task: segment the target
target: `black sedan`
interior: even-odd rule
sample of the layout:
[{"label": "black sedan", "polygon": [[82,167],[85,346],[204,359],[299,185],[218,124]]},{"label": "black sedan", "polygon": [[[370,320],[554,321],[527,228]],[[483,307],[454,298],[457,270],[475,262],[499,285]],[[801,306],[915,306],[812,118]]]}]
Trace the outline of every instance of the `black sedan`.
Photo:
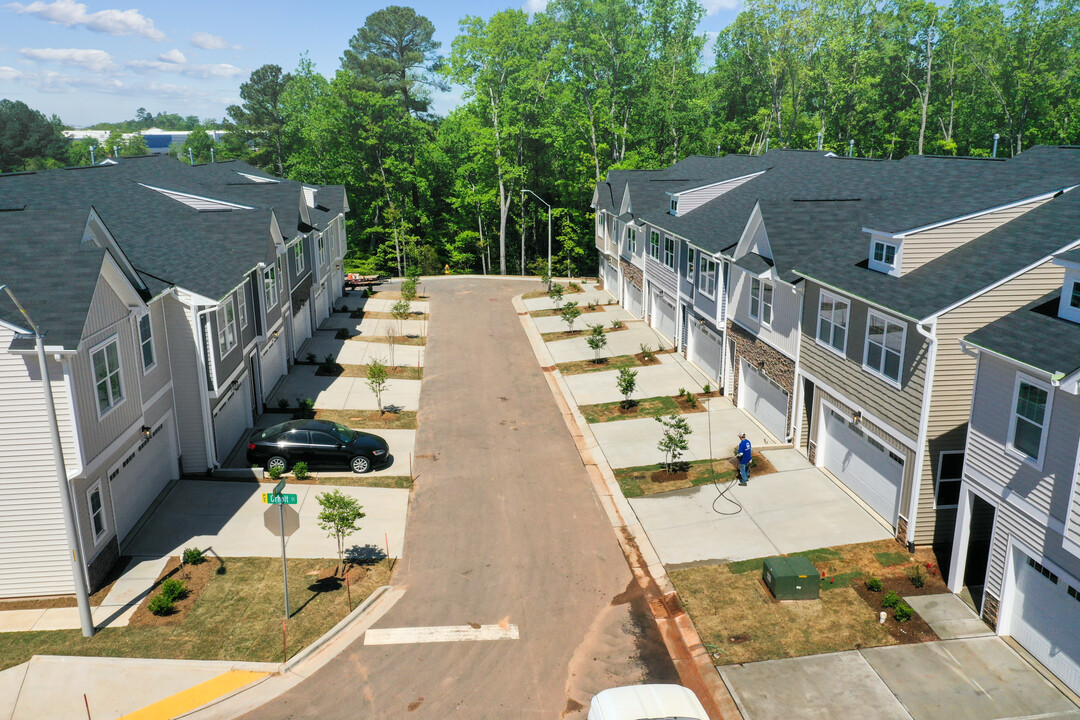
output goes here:
[{"label": "black sedan", "polygon": [[278,468],[283,472],[302,460],[312,469],[321,466],[349,467],[355,473],[365,473],[378,466],[384,465],[390,458],[387,442],[381,437],[368,433],[356,431],[338,423],[318,420],[294,420],[273,426],[254,435],[249,441],[246,457],[249,464],[263,466],[269,471]]}]

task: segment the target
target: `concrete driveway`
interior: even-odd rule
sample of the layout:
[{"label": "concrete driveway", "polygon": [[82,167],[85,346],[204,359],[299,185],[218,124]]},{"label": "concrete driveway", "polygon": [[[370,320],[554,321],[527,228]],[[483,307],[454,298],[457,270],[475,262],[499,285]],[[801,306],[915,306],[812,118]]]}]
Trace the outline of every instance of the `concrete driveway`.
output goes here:
[{"label": "concrete driveway", "polygon": [[[223,557],[274,557],[280,555],[280,540],[264,526],[264,514],[270,506],[263,504],[261,494],[273,491],[272,483],[179,480],[124,550],[127,555],[156,557],[182,554],[185,548],[195,546]],[[287,553],[292,558],[333,558],[337,557],[336,542],[317,526],[317,516],[321,509],[315,495],[335,489],[358,500],[367,516],[360,520],[361,530],[348,538],[347,547],[354,547],[357,553],[370,557],[385,557],[388,542],[391,557],[400,557],[404,539],[409,491],[401,489],[320,486],[288,484],[285,492],[298,494],[298,504],[293,506],[300,514],[300,528],[287,541]]]},{"label": "concrete driveway", "polygon": [[[390,313],[394,304],[399,301],[393,299],[348,297],[342,297],[335,302],[335,309],[339,310],[343,307],[347,307],[351,310],[363,309],[368,312],[381,312]],[[410,312],[430,313],[430,305],[428,301],[415,300],[410,302]]]},{"label": "concrete driveway", "polygon": [[628,500],[663,563],[667,565],[702,562],[721,563],[845,544],[875,541],[891,537],[892,533],[821,471],[811,466],[796,450],[763,451],[779,472],[753,478],[747,487],[730,484],[722,498],[717,487],[710,485]]},{"label": "concrete driveway", "polygon": [[[609,357],[639,353],[641,344],[649,345],[653,350],[670,348],[673,344],[641,321],[626,322],[626,329],[607,334],[608,345],[601,353],[602,357]],[[555,363],[568,362],[595,358],[595,353],[588,345],[584,333],[582,336],[550,342],[546,345]]]},{"label": "concrete driveway", "polygon": [[[683,415],[692,431],[688,439],[689,447],[683,456],[684,460],[732,457],[739,441],[738,434],[743,431],[756,449],[780,443],[742,410],[731,405],[730,401],[723,397],[715,397],[702,402],[709,411]],[[590,428],[610,466],[614,468],[636,467],[660,462],[663,457],[656,448],[662,434],[661,424],[650,418],[591,424]],[[710,449],[710,422],[711,426],[711,454]]]},{"label": "concrete driveway", "polygon": [[[682,388],[695,392],[700,392],[709,379],[679,355],[670,353],[656,356],[661,360],[660,364],[635,368],[637,385],[632,397],[637,399],[661,396],[673,396]],[[564,376],[578,406],[620,401],[624,398],[617,387],[618,369]]]},{"label": "concrete driveway", "polygon": [[[375,396],[363,378],[316,376],[317,366],[293,366],[282,383],[267,401],[267,407],[275,407],[279,398],[287,399],[294,406],[297,398],[309,398],[314,400],[316,409],[340,410],[379,410]],[[389,379],[381,398],[383,406],[395,406],[403,410],[417,411],[419,404],[421,381]]]},{"label": "concrete driveway", "polygon": [[[564,295],[560,305],[569,300],[577,301],[580,305],[585,305],[591,301],[595,301],[602,305],[615,301],[614,295],[593,285],[587,284],[582,286],[584,292]],[[556,306],[548,296],[536,298],[531,298],[522,301],[526,309],[531,312],[538,310],[552,309]],[[565,287],[567,283],[561,283]]]},{"label": "concrete driveway", "polygon": [[334,314],[322,323],[319,329],[326,330],[348,329],[353,335],[358,334],[365,336],[383,337],[389,334],[396,336],[407,335],[420,337],[427,334],[428,321],[418,320],[405,320],[399,321],[392,318],[366,318],[358,320],[343,314]]},{"label": "concrete driveway", "polygon": [[[577,319],[574,325],[575,329],[582,329],[589,325],[600,324],[606,327],[610,327],[613,320],[619,320],[625,322],[635,320],[634,316],[620,306],[616,305],[609,305],[596,312],[584,312]],[[559,315],[544,316],[531,319],[538,332],[544,333],[562,331],[567,329],[566,324]]]},{"label": "concrete driveway", "polygon": [[[329,355],[333,355],[338,363],[345,365],[365,365],[376,359],[390,365],[391,355],[391,346],[387,343],[336,339],[333,331],[322,330],[314,333],[312,338],[307,340],[298,354],[301,359],[309,353],[314,354],[319,362]],[[423,365],[424,347],[411,345],[395,344],[393,348],[393,364],[397,366],[417,367]]]},{"label": "concrete driveway", "polygon": [[1080,719],[1079,709],[997,636],[873,648],[847,652],[719,667],[720,673],[746,720],[782,718],[789,720],[828,720],[869,716],[879,720],[993,720],[1009,718],[1031,718]]}]

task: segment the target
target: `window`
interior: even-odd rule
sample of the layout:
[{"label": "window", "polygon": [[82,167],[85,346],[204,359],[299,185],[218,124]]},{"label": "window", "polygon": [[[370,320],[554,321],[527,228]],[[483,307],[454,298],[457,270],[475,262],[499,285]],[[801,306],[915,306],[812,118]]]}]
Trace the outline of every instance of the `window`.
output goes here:
[{"label": "window", "polygon": [[937,481],[936,508],[949,508],[958,506],[964,459],[964,451],[942,451],[939,456]]},{"label": "window", "polygon": [[869,313],[864,366],[890,380],[899,383],[900,379],[905,336],[906,331],[904,325],[874,313]]},{"label": "window", "polygon": [[302,272],[305,268],[304,246],[304,242],[301,238],[294,246],[295,265],[298,273]]},{"label": "window", "polygon": [[246,286],[242,286],[238,289],[236,294],[241,328],[246,328],[248,324],[248,319],[246,293]]},{"label": "window", "polygon": [[670,203],[670,213],[677,216],[678,206],[678,197],[672,197]]},{"label": "window", "polygon": [[107,343],[91,353],[92,363],[95,379],[99,410],[99,416],[105,415],[109,410],[123,402],[122,378],[118,356],[118,343],[115,337],[105,342]]},{"label": "window", "polygon": [[701,292],[706,295],[713,297],[715,292],[716,284],[716,273],[717,263],[710,258],[704,257],[701,260]]},{"label": "window", "polygon": [[271,308],[277,305],[278,299],[277,277],[276,268],[271,265],[264,273],[264,284],[266,307]]},{"label": "window", "polygon": [[1059,577],[1053,572],[1040,563],[1029,557],[1026,560],[1027,565],[1032,568],[1055,585],[1059,583]]},{"label": "window", "polygon": [[687,251],[685,255],[684,270],[684,276],[690,283],[694,283],[694,271],[696,250],[694,248],[687,246]]},{"label": "window", "polygon": [[218,307],[217,316],[219,339],[219,346],[220,354],[223,358],[237,343],[236,324],[236,312],[235,303],[231,295],[223,304]]},{"label": "window", "polygon": [[650,247],[649,254],[653,258],[659,261],[660,234],[656,231],[650,231]]},{"label": "window", "polygon": [[665,236],[664,251],[664,264],[674,270],[675,266],[675,239],[669,236]]},{"label": "window", "polygon": [[896,257],[898,250],[898,245],[882,241],[875,240],[872,244],[871,256],[869,266],[872,269],[887,273],[893,272],[896,268]]},{"label": "window", "polygon": [[850,306],[849,302],[823,292],[820,297],[819,304],[817,339],[826,345],[843,354],[846,346],[846,335]]},{"label": "window", "polygon": [[141,348],[144,372],[148,370],[155,365],[155,356],[153,343],[151,319],[149,312],[139,318],[138,324],[139,340]]},{"label": "window", "polygon": [[602,233],[604,224],[603,217],[602,213],[598,212],[596,217],[597,223],[597,230],[598,234]]},{"label": "window", "polygon": [[102,496],[101,483],[99,479],[87,492],[87,501],[93,538],[95,542],[100,541],[105,534],[107,529]]},{"label": "window", "polygon": [[1041,461],[1051,403],[1049,386],[1034,379],[1018,375],[1015,389],[1011,422],[1009,447],[1036,463]]},{"label": "window", "polygon": [[772,316],[773,288],[772,283],[764,282],[757,278],[752,278],[750,292],[750,314],[752,318],[759,319],[764,325],[770,325]]},{"label": "window", "polygon": [[634,254],[636,251],[636,231],[633,227],[627,226],[626,233],[627,245],[629,253]]},{"label": "window", "polygon": [[326,245],[323,234],[317,234],[317,241],[318,255],[321,262],[325,264],[326,260]]},{"label": "window", "polygon": [[1070,299],[1070,307],[1080,309],[1080,282],[1073,282]]}]

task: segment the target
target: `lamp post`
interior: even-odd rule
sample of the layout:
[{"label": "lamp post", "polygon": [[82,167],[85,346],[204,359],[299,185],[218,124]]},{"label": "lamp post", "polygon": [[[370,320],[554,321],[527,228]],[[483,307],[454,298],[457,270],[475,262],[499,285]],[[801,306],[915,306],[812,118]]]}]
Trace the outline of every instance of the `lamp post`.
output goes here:
[{"label": "lamp post", "polygon": [[78,544],[74,508],[68,484],[67,474],[59,432],[55,407],[50,383],[42,334],[27,312],[7,285],[0,285],[0,289],[6,292],[34,333],[36,350],[45,400],[50,434],[57,473],[67,542],[68,546],[82,632],[84,637],[92,637],[95,632]]},{"label": "lamp post", "polygon": [[525,193],[529,193],[537,200],[544,204],[548,209],[548,289],[550,290],[552,279],[552,262],[551,258],[552,248],[552,209],[551,205],[544,201],[533,191],[526,189],[522,189],[522,203],[524,203]]}]

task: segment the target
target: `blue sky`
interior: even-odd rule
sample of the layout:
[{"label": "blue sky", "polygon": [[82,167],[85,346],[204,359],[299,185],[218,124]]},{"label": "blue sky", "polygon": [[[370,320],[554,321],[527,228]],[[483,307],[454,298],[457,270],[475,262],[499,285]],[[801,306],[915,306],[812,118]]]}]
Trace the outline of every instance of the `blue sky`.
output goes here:
[{"label": "blue sky", "polygon": [[[188,0],[184,2],[155,3],[136,0],[28,0],[0,2],[0,97],[20,100],[48,115],[58,114],[65,122],[77,126],[133,118],[139,106],[153,113],[165,112],[221,118],[227,105],[239,101],[238,88],[253,69],[273,62],[291,71],[305,50],[320,72],[332,77],[350,38],[368,15],[387,3],[267,0],[251,2]],[[473,0],[460,4],[428,0],[408,4],[432,20],[446,55],[464,14],[488,16],[504,8],[519,7],[531,11],[542,9],[547,0]],[[734,20],[738,0],[703,0],[708,14],[700,26],[701,32],[714,33]],[[460,92],[452,91],[435,98],[435,110],[445,113],[458,102]]]}]

